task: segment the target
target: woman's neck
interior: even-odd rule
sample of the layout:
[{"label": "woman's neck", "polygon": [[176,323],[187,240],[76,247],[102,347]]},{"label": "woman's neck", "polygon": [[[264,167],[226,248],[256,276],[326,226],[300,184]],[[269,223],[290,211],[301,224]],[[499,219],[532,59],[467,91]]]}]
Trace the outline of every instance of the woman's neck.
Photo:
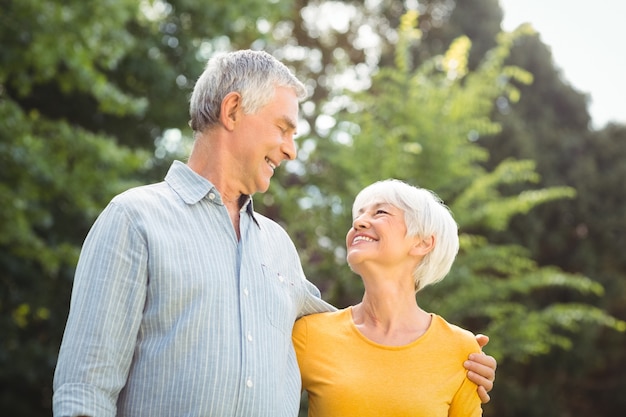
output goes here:
[{"label": "woman's neck", "polygon": [[362,302],[352,307],[352,315],[353,321],[358,330],[367,338],[382,345],[397,346],[409,344],[424,334],[430,325],[431,316],[417,305],[414,292],[405,290],[397,290],[390,286],[384,289],[379,286],[374,290],[366,288]]}]

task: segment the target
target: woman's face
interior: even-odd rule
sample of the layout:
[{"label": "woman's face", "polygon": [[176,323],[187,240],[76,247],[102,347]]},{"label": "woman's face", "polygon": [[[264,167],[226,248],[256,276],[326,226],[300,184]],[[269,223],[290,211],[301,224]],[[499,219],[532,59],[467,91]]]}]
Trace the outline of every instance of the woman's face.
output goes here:
[{"label": "woman's face", "polygon": [[346,237],[347,259],[350,266],[355,272],[360,273],[361,267],[367,265],[396,266],[403,262],[411,260],[411,251],[415,243],[420,241],[417,237],[406,237],[407,232],[403,210],[388,203],[372,203],[359,208],[353,221],[353,226],[349,229]]}]

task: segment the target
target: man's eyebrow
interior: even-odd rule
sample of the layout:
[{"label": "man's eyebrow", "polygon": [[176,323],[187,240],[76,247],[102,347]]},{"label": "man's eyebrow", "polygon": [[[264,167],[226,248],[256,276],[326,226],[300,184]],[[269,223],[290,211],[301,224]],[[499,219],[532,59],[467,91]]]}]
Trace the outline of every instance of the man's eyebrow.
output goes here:
[{"label": "man's eyebrow", "polygon": [[286,116],[282,116],[280,120],[282,122],[286,124],[288,128],[289,128],[295,131],[297,127],[296,123],[290,117]]}]

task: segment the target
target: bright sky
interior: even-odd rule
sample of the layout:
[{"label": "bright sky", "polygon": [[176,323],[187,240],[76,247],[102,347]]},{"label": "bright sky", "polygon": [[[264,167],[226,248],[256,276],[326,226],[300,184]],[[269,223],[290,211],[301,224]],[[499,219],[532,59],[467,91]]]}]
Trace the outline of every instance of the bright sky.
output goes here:
[{"label": "bright sky", "polygon": [[622,0],[499,0],[504,13],[503,30],[510,31],[525,22],[530,23],[540,35],[543,42],[551,48],[554,61],[564,77],[576,90],[591,95],[590,111],[594,127],[601,128],[611,121],[626,124],[626,1]]}]

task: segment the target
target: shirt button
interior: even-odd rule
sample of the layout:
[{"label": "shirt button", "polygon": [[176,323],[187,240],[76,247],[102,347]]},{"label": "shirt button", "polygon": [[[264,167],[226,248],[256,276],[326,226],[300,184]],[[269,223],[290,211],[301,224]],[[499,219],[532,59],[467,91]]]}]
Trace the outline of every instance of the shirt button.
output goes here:
[{"label": "shirt button", "polygon": [[284,277],[283,276],[279,274],[278,277],[279,281],[282,282],[284,281]]},{"label": "shirt button", "polygon": [[214,200],[216,197],[216,196],[212,191],[210,194],[209,192],[209,196],[208,194],[210,200]]},{"label": "shirt button", "polygon": [[243,292],[245,296],[248,296],[249,294],[249,292],[247,288],[244,288]]},{"label": "shirt button", "polygon": [[249,377],[246,381],[246,385],[249,389],[250,388],[253,386],[253,382],[252,381]]},{"label": "shirt button", "polygon": [[249,332],[247,335],[247,339],[248,341],[252,341],[252,339],[253,339],[251,334]]}]

